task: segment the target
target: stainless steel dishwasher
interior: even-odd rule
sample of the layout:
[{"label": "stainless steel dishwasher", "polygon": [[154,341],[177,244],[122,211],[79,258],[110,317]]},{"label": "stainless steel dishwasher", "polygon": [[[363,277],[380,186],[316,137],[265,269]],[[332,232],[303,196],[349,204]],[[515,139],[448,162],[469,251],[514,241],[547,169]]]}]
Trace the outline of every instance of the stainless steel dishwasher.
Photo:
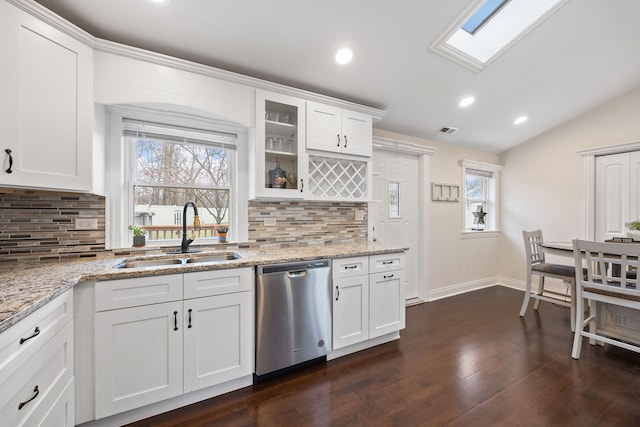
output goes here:
[{"label": "stainless steel dishwasher", "polygon": [[260,376],[305,362],[326,356],[331,348],[332,329],[331,304],[331,260],[315,260],[313,261],[262,266],[257,267],[256,294],[256,376]]}]

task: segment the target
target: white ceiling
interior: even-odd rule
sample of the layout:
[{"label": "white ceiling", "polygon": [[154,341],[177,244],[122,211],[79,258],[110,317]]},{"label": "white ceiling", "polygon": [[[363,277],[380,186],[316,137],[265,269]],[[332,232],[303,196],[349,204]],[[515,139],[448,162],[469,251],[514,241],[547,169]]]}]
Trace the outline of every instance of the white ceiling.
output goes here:
[{"label": "white ceiling", "polygon": [[[640,0],[571,0],[481,72],[472,71],[432,51],[429,47],[475,0],[405,0],[396,2],[376,0],[335,0],[313,1],[287,0],[172,0],[168,6],[154,6],[147,0],[36,0],[41,4],[97,37],[158,52],[239,73],[383,109],[389,113],[374,127],[394,132],[498,152],[519,144],[609,100],[640,86]],[[354,60],[346,66],[338,66],[333,59],[336,50],[344,45],[354,48]],[[476,96],[476,103],[462,111],[457,105],[460,99],[469,93]],[[512,121],[521,114],[530,117],[524,125],[514,126]],[[448,135],[437,132],[443,126],[459,128],[458,132]]]}]

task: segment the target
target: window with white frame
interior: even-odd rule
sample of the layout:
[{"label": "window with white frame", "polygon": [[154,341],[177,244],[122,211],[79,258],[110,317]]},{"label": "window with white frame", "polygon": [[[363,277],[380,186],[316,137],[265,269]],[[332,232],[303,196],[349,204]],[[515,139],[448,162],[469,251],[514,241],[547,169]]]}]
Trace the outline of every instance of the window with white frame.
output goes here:
[{"label": "window with white frame", "polygon": [[463,209],[464,231],[472,232],[481,231],[498,231],[499,217],[498,191],[499,185],[499,174],[502,166],[466,160],[462,160],[461,163],[463,174]]},{"label": "window with white frame", "polygon": [[239,219],[238,200],[247,198],[237,194],[238,182],[237,130],[246,138],[241,129],[211,121],[176,114],[167,116],[127,106],[108,108],[106,164],[107,170],[107,248],[125,247],[131,244],[131,234],[128,230],[128,225],[137,225],[147,232],[147,244],[178,245],[182,237],[182,221],[186,220],[189,236],[193,228],[193,209],[187,209],[187,217],[182,218],[186,201],[193,201],[197,206],[201,224],[195,235],[200,243],[217,243],[217,229],[221,226],[228,226],[228,239],[247,238],[237,235],[238,221],[246,220],[244,210],[240,209]]}]

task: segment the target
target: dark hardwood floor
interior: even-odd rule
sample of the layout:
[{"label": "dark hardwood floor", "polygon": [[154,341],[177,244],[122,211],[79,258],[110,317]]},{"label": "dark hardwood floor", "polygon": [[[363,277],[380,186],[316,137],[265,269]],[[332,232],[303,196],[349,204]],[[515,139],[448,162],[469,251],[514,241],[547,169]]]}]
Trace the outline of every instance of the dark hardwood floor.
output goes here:
[{"label": "dark hardwood floor", "polygon": [[400,340],[315,366],[136,423],[130,426],[438,426],[639,426],[640,419],[640,354],[612,347],[593,347],[585,343],[579,362],[570,358],[573,335],[570,331],[568,309],[542,302],[539,314],[530,309],[524,319],[518,316],[523,292],[501,287],[494,287],[407,308],[407,328],[402,332]]}]

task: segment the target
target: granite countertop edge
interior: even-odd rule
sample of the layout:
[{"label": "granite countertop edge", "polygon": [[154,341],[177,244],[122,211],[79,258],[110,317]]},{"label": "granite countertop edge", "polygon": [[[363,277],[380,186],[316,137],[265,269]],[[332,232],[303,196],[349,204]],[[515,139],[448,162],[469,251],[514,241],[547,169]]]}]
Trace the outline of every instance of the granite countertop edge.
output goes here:
[{"label": "granite countertop edge", "polygon": [[[46,262],[34,264],[29,266],[17,265],[16,267],[4,266],[0,269],[0,334],[38,309],[73,287],[84,282],[108,280],[224,269],[231,268],[254,267],[258,265],[305,261],[322,258],[334,259],[402,252],[410,248],[368,242],[366,243],[340,244],[317,246],[295,247],[283,249],[247,250],[233,250],[241,255],[241,259],[212,264],[204,263],[132,268],[115,268],[125,260],[167,257],[171,255],[156,255],[129,257],[112,257],[88,261]],[[206,255],[205,251],[197,255]]]}]

